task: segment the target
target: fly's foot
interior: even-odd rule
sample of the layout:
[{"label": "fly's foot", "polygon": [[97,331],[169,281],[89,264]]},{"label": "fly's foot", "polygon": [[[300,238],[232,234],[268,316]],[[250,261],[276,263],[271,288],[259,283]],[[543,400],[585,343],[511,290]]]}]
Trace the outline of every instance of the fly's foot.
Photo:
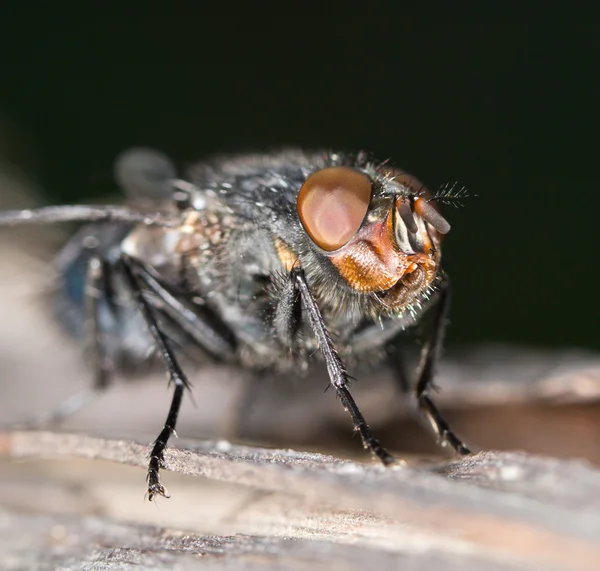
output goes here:
[{"label": "fly's foot", "polygon": [[148,487],[146,495],[149,501],[152,501],[155,496],[159,496],[169,498],[170,496],[168,492],[160,482],[160,476],[159,471],[161,467],[164,467],[164,458],[162,452],[157,454],[153,451],[152,455],[151,455],[148,469],[147,478]]},{"label": "fly's foot", "polygon": [[160,496],[165,498],[169,498],[170,496],[168,492],[160,482],[160,478],[159,474],[158,469],[155,469],[152,465],[155,458],[152,458],[151,462],[151,466],[149,468],[147,476],[148,488],[146,494],[146,496],[150,502],[156,496]]},{"label": "fly's foot", "polygon": [[457,454],[461,456],[470,455],[471,453],[470,449],[448,428],[445,428],[442,432],[439,437],[440,442],[442,446],[450,446]]},{"label": "fly's foot", "polygon": [[463,443],[459,441],[457,445],[453,447],[457,453],[462,456],[470,455],[471,454],[471,450]]},{"label": "fly's foot", "polygon": [[398,459],[392,455],[384,448],[379,446],[379,448],[374,451],[375,455],[377,456],[384,466],[390,466],[398,463]]},{"label": "fly's foot", "polygon": [[160,496],[166,498],[171,498],[168,492],[160,482],[157,474],[155,478],[151,482],[150,477],[146,495],[149,501],[153,501],[154,496]]},{"label": "fly's foot", "polygon": [[425,390],[417,395],[419,406],[426,418],[430,423],[434,431],[437,435],[440,446],[450,446],[457,454],[462,456],[472,454],[469,449],[454,433],[445,419],[441,415],[439,411]]}]

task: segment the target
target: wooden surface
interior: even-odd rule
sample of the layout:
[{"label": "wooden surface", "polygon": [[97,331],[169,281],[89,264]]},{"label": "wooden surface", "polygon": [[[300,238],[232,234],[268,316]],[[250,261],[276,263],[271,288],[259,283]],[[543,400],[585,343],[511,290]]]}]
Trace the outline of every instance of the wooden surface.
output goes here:
[{"label": "wooden surface", "polygon": [[[159,509],[141,500],[141,468],[135,486],[127,473],[122,479],[117,464],[145,467],[148,447],[132,442],[46,432],[20,432],[0,436],[3,465],[0,498],[0,548],[2,569],[131,569],[135,563],[149,569],[195,569],[207,564],[217,569],[321,569],[525,569],[598,570],[600,563],[600,472],[583,462],[553,460],[515,453],[482,453],[462,461],[385,469],[312,453],[234,446],[225,441],[184,443],[182,448],[168,450],[167,468],[188,478],[164,474],[174,498],[161,501]],[[159,515],[162,525],[151,525],[143,512]],[[132,512],[119,504],[139,504]],[[44,463],[39,458],[54,458]]]}]

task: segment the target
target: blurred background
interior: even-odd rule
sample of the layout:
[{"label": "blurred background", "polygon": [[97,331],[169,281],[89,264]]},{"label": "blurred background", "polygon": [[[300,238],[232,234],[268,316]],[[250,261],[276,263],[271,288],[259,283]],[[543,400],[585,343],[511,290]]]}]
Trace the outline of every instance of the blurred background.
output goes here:
[{"label": "blurred background", "polygon": [[214,153],[267,149],[287,144],[311,148],[366,149],[416,174],[434,189],[448,181],[459,181],[477,195],[459,209],[445,209],[453,227],[445,248],[447,268],[454,281],[455,296],[449,344],[499,341],[539,346],[600,348],[600,305],[595,291],[599,276],[596,251],[600,205],[597,164],[598,102],[598,46],[591,16],[531,2],[512,7],[508,3],[430,4],[391,2],[294,4],[272,6],[182,2],[157,9],[150,4],[88,7],[72,1],[33,6],[17,2],[4,8],[1,26],[0,153],[2,161],[37,184],[44,204],[99,200],[117,192],[112,177],[112,160],[124,147],[143,145],[163,149],[182,166]]}]

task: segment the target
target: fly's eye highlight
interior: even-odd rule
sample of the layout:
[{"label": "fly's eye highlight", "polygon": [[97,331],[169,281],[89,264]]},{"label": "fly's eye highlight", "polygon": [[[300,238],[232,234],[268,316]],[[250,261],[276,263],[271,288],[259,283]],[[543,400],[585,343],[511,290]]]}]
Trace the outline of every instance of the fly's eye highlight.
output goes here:
[{"label": "fly's eye highlight", "polygon": [[372,192],[372,182],[365,174],[348,167],[332,167],[317,171],[308,177],[298,193],[297,208],[302,225],[316,245],[326,251],[334,251],[345,245],[358,230],[367,212]]}]

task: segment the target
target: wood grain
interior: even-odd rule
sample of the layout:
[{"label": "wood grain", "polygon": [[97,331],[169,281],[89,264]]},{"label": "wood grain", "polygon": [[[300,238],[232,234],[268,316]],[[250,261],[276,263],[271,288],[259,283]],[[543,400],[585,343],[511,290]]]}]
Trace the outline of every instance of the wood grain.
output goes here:
[{"label": "wood grain", "polygon": [[[44,519],[44,510],[57,512],[47,505],[27,506],[27,501],[7,500],[15,480],[3,482],[0,498],[6,507],[1,520],[5,529],[37,529],[48,534],[58,526],[68,535],[77,522],[86,532],[77,536],[78,542],[56,551],[54,566],[75,559],[79,569],[85,562],[105,560],[106,569],[123,569],[120,553],[152,569],[181,556],[181,566],[212,558],[245,569],[256,563],[275,568],[290,557],[297,569],[320,566],[328,543],[330,562],[346,562],[348,569],[390,568],[410,564],[419,569],[453,568],[453,564],[465,569],[550,569],[593,570],[600,566],[600,472],[582,462],[537,458],[524,454],[485,452],[458,462],[386,469],[374,464],[362,464],[313,453],[236,446],[224,441],[185,443],[183,448],[169,448],[166,469],[196,478],[200,489],[207,479],[260,491],[258,498],[248,495],[248,508],[230,517],[245,529],[246,537],[197,535],[192,528],[173,530],[120,521],[125,530],[122,536],[111,531],[118,523],[113,519],[89,514],[89,502],[84,502],[85,477],[78,481],[80,512],[72,506],[70,514],[58,513]],[[5,433],[0,439],[3,458],[22,461],[43,458],[61,459],[65,468],[76,457],[97,462],[101,474],[103,461],[145,467],[149,447],[133,442],[47,432]],[[9,557],[23,564],[33,551],[9,545]],[[57,472],[45,484],[47,493],[65,481]],[[210,518],[199,505],[198,517]],[[170,508],[164,499],[161,511]],[[99,541],[105,548],[97,552]],[[365,549],[357,556],[357,547]]]}]

